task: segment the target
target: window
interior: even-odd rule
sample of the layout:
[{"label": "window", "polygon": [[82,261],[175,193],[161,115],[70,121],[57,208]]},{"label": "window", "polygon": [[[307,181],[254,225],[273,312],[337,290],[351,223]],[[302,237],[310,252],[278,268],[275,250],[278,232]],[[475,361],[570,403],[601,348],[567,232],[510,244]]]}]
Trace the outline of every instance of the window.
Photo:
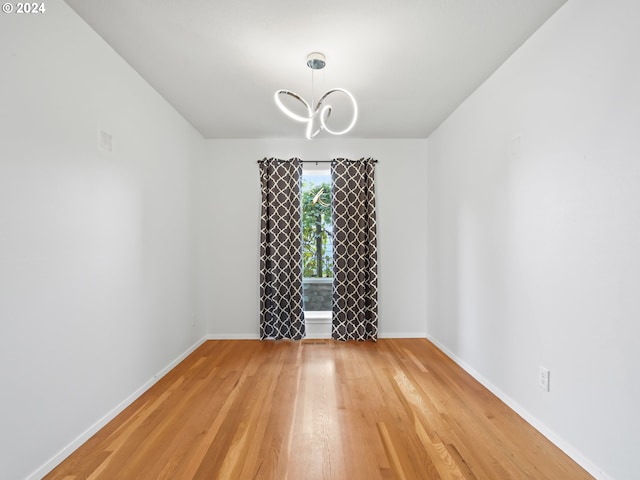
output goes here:
[{"label": "window", "polygon": [[333,265],[331,199],[331,180],[329,171],[325,167],[321,170],[313,167],[309,168],[305,165],[302,180],[302,231],[303,295],[305,312],[330,312],[332,308],[332,287]]}]

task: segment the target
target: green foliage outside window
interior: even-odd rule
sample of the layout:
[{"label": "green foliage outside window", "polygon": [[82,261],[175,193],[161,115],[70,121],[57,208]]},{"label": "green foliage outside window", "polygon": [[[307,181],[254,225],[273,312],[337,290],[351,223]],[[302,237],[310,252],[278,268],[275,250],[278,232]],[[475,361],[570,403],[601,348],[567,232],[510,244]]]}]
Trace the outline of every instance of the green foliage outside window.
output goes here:
[{"label": "green foliage outside window", "polygon": [[302,187],[302,226],[303,248],[302,252],[303,262],[303,277],[332,277],[332,259],[326,247],[331,242],[331,188],[329,183],[325,183],[312,185],[303,180]]}]

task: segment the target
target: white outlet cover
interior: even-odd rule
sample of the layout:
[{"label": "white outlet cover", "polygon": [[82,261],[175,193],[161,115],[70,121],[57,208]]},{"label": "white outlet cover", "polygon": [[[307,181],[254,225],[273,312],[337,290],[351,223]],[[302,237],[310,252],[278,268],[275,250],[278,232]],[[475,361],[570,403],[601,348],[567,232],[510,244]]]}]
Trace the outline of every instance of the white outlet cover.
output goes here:
[{"label": "white outlet cover", "polygon": [[550,370],[542,366],[540,366],[539,371],[539,387],[548,392],[550,391]]},{"label": "white outlet cover", "polygon": [[100,133],[100,148],[105,151],[110,152],[112,152],[112,135],[106,132],[101,130]]}]

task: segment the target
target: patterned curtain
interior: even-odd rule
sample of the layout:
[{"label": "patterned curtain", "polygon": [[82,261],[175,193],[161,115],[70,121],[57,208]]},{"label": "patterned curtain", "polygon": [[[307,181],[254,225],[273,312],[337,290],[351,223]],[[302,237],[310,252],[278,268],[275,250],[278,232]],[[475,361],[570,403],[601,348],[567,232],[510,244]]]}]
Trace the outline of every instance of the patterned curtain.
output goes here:
[{"label": "patterned curtain", "polygon": [[288,161],[270,158],[259,162],[262,202],[261,206],[260,263],[260,338],[287,339],[299,340],[305,336],[305,328],[302,293],[302,275],[301,246],[302,242],[301,223],[301,183],[302,165],[299,159],[294,158]]},{"label": "patterned curtain", "polygon": [[333,227],[333,261],[334,267],[332,321],[332,337],[337,340],[377,340],[378,329],[377,276],[377,235],[375,205],[374,170],[375,161],[371,159],[363,159],[356,161],[335,158],[331,163]]}]

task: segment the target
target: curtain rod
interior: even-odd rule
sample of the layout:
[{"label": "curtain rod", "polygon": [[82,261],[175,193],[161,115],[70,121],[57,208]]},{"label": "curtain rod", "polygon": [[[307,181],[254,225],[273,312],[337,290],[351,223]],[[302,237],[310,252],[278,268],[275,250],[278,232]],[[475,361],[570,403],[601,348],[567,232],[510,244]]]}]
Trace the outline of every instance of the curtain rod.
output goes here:
[{"label": "curtain rod", "polygon": [[[334,161],[332,160],[300,160],[301,163],[316,163],[314,164],[323,163],[331,163]],[[261,163],[270,159],[263,159],[256,162]],[[378,163],[378,160],[372,159],[373,163]],[[278,161],[282,161],[284,162],[289,160],[287,160],[275,159]],[[361,160],[359,160],[347,160],[353,162],[357,162]]]}]

